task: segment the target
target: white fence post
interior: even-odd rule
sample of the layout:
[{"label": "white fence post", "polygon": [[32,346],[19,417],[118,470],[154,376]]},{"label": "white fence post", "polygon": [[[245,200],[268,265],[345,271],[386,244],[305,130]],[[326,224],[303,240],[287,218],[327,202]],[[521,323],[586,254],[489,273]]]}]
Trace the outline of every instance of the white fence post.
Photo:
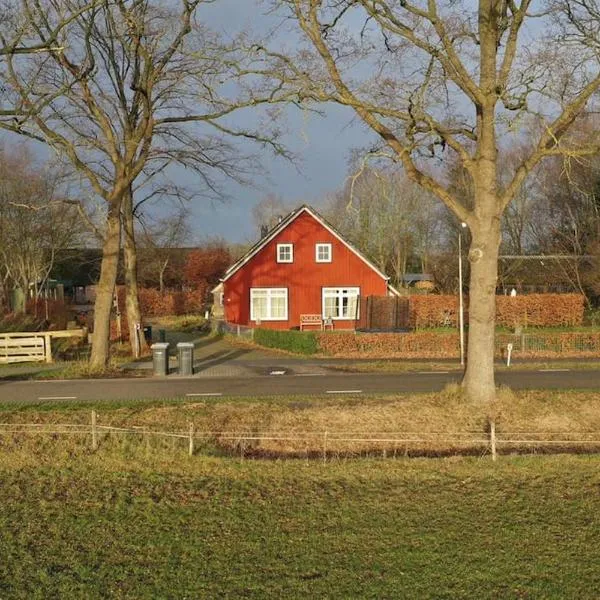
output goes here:
[{"label": "white fence post", "polygon": [[492,458],[493,462],[497,460],[496,437],[495,421],[492,419],[490,422],[490,441]]},{"label": "white fence post", "polygon": [[91,416],[92,436],[92,451],[96,451],[98,447],[97,428],[97,415],[95,410],[92,410]]}]

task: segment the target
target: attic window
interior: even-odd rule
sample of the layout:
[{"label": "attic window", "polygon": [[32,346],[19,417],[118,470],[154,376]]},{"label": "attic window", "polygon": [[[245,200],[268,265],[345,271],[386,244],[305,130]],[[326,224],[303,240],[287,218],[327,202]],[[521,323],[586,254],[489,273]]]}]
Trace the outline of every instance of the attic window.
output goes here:
[{"label": "attic window", "polygon": [[316,246],[316,263],[328,263],[332,262],[332,247],[331,243],[317,243]]},{"label": "attic window", "polygon": [[293,244],[277,244],[277,263],[293,263]]}]

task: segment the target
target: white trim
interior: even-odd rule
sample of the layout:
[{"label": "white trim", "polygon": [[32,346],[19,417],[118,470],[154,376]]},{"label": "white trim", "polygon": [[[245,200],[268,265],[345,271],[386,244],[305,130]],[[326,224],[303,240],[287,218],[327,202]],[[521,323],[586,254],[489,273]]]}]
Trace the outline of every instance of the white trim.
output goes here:
[{"label": "white trim", "polygon": [[[359,318],[360,308],[359,302],[360,296],[360,287],[356,286],[338,286],[334,287],[322,287],[322,314],[325,319],[329,317],[333,320],[356,320]],[[356,298],[356,307],[355,314],[351,316],[332,316],[326,315],[325,308],[325,295],[326,291],[334,291],[336,294],[330,294],[329,297],[351,298],[352,297]],[[355,292],[355,294],[342,294],[344,290]]]},{"label": "white trim", "polygon": [[394,287],[390,284],[388,283],[387,287],[388,291],[388,296],[393,296],[400,297],[401,295],[399,291]]},{"label": "white trim", "polygon": [[[332,263],[332,243],[315,243],[315,259],[317,263]],[[328,259],[319,259],[319,249],[325,247],[328,249]]]},{"label": "white trim", "polygon": [[[294,247],[292,243],[278,243],[276,247],[276,263],[293,263],[294,257]],[[282,259],[280,254],[282,250],[286,250],[289,249],[290,259]]]},{"label": "white trim", "polygon": [[[288,321],[288,315],[289,297],[288,288],[264,288],[256,287],[254,288],[250,288],[250,320],[258,323],[262,321]],[[267,309],[268,317],[260,317],[257,319],[254,313],[253,292],[258,291],[266,291]],[[271,301],[274,296],[277,297],[285,297],[285,313],[283,317],[271,317],[272,308]],[[273,294],[273,292],[285,292],[280,295]]]},{"label": "white trim", "polygon": [[316,214],[308,206],[304,206],[289,215],[252,249],[229,268],[221,280],[223,282],[228,279],[242,267],[246,264],[284,229],[302,214],[306,212],[316,220],[330,233],[341,242],[353,253],[383,279],[387,282],[390,278],[383,273],[372,263],[329,226]]}]

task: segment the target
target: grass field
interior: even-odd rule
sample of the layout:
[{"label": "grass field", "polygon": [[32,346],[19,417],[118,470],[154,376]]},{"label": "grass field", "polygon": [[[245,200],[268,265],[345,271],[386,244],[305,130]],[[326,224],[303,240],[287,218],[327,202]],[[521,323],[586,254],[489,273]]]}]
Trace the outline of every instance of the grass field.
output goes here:
[{"label": "grass field", "polygon": [[600,457],[506,457],[494,465],[487,459],[422,459],[330,461],[254,461],[148,453],[138,445],[112,453],[63,452],[51,445],[43,452],[7,451],[0,465],[0,598],[538,598],[597,598],[600,582]]},{"label": "grass field", "polygon": [[[597,599],[600,582],[600,454],[503,456],[494,464],[489,456],[440,458],[381,458],[382,452],[367,452],[371,457],[317,459],[249,460],[217,439],[188,457],[186,441],[117,434],[101,437],[98,452],[91,453],[89,436],[16,433],[0,435],[0,599],[191,598],[322,598],[495,599],[502,598]],[[446,393],[362,398],[307,397],[201,401],[106,402],[94,405],[100,423],[116,426],[183,431],[191,421],[198,430],[288,430],[391,431],[411,429],[421,432],[483,430],[491,408],[468,405],[452,387]],[[494,410],[500,430],[571,432],[600,431],[600,395],[596,392],[503,392]],[[90,403],[19,404],[0,402],[0,424],[89,423]],[[264,449],[287,455],[290,442],[263,441]]]}]

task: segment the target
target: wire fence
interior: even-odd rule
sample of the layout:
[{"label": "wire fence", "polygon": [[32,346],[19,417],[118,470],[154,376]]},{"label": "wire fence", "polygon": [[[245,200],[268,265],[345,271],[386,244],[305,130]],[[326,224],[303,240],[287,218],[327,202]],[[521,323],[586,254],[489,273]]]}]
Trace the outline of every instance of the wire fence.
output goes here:
[{"label": "wire fence", "polygon": [[600,431],[498,431],[495,421],[488,421],[487,430],[439,431],[364,431],[236,430],[224,430],[214,431],[197,429],[191,421],[185,430],[164,431],[144,426],[119,427],[99,424],[96,411],[92,411],[90,421],[86,423],[0,423],[0,441],[13,437],[17,442],[24,436],[72,436],[80,438],[95,451],[113,436],[180,441],[190,455],[208,453],[217,449],[222,453],[257,458],[319,458],[324,461],[338,457],[377,456],[383,457],[488,454],[495,460],[498,454],[519,453],[583,452],[592,453],[600,451]]}]

